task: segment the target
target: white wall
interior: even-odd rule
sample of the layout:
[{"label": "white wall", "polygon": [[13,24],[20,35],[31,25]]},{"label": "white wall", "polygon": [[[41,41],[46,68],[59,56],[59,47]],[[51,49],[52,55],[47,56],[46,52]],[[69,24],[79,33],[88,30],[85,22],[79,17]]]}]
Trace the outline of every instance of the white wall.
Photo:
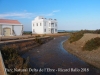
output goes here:
[{"label": "white wall", "polygon": [[[48,24],[48,20],[44,20],[43,23],[44,24],[43,28],[43,32],[44,34],[48,34],[49,33]],[[44,31],[46,28],[46,32]]]},{"label": "white wall", "polygon": [[[33,21],[32,24],[32,33],[35,34],[43,34],[43,21]],[[37,25],[38,22],[38,27]],[[40,25],[41,22],[41,27]],[[34,33],[33,31],[34,28]],[[34,27],[33,25],[34,23]]]},{"label": "white wall", "polygon": [[22,30],[23,32],[22,27],[24,26],[20,25],[14,25],[14,30],[16,35],[19,36],[17,35],[22,35]]},{"label": "white wall", "polygon": [[9,36],[14,36],[13,33],[13,29],[14,27],[14,31],[17,36],[20,35],[22,35],[23,27],[23,25],[12,25],[14,26],[10,25],[5,25],[7,24],[3,25],[2,26],[2,34],[3,32],[3,28],[10,28],[11,30],[11,35]]},{"label": "white wall", "polygon": [[[51,25],[51,23],[55,23],[53,24],[57,23],[57,21],[55,20],[51,20],[45,19],[45,18],[40,16],[39,18],[39,16],[35,18],[32,22],[32,33],[35,34],[50,34],[51,32],[51,28],[54,28],[54,34],[55,33],[58,33],[56,32],[55,31],[55,29],[57,29],[57,25],[55,28],[55,25],[54,26],[54,27],[49,26],[49,22]],[[40,26],[40,23],[42,23],[42,26]],[[33,28],[35,31],[36,32],[33,32]],[[46,29],[46,32],[43,31]],[[33,25],[34,22],[34,27]],[[38,22],[38,27],[37,25]],[[50,28],[50,32],[49,30]],[[45,25],[45,23],[46,23],[46,24]]]}]

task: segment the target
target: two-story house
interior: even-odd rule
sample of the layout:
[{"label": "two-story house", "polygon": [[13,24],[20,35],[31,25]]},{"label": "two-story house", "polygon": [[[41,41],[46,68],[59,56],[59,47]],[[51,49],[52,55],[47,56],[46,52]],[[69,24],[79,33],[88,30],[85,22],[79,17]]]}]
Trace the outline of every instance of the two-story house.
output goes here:
[{"label": "two-story house", "polygon": [[57,30],[57,21],[58,20],[54,19],[49,18],[51,19],[47,19],[41,16],[39,16],[35,18],[32,22],[32,34],[51,34],[59,32]]}]

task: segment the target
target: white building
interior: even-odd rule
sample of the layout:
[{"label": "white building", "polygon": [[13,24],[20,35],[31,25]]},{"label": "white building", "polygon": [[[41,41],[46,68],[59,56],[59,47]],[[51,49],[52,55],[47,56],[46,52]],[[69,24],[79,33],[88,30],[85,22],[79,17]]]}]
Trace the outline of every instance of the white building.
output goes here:
[{"label": "white building", "polygon": [[32,33],[35,34],[48,34],[57,33],[57,20],[55,19],[47,19],[41,16],[39,16],[35,18],[32,22]]},{"label": "white building", "polygon": [[22,35],[23,31],[23,26],[19,21],[15,20],[1,19],[0,20],[0,36],[15,36]]}]

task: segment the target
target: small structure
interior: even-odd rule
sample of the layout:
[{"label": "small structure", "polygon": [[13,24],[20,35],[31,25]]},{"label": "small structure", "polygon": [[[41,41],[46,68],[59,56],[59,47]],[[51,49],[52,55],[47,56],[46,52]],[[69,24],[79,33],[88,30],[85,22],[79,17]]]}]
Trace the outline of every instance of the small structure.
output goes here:
[{"label": "small structure", "polygon": [[19,21],[15,20],[4,19],[0,19],[0,36],[15,36],[22,35],[23,31],[23,26]]},{"label": "small structure", "polygon": [[32,22],[32,34],[51,34],[59,32],[57,30],[57,21],[58,20],[54,19],[49,18],[51,19],[47,19],[41,16],[39,16],[35,18]]}]

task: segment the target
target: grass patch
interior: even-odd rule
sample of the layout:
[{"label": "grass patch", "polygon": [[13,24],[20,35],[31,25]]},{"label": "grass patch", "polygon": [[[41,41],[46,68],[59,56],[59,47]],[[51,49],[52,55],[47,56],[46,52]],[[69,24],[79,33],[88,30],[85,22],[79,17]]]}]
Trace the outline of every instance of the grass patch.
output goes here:
[{"label": "grass patch", "polygon": [[77,41],[83,37],[84,33],[91,33],[96,34],[100,34],[100,29],[96,30],[83,30],[76,32],[72,33],[69,39],[70,43]]},{"label": "grass patch", "polygon": [[83,37],[84,33],[82,31],[78,31],[80,32],[72,33],[69,39],[70,43],[77,41]]},{"label": "grass patch", "polygon": [[35,42],[36,42],[41,45],[42,43],[43,45],[43,40],[42,42],[41,38],[37,37],[35,37]]},{"label": "grass patch", "polygon": [[100,38],[99,37],[95,37],[97,38],[94,38],[90,40],[89,39],[83,47],[83,50],[88,50],[89,51],[96,50],[99,46],[100,48]]}]

